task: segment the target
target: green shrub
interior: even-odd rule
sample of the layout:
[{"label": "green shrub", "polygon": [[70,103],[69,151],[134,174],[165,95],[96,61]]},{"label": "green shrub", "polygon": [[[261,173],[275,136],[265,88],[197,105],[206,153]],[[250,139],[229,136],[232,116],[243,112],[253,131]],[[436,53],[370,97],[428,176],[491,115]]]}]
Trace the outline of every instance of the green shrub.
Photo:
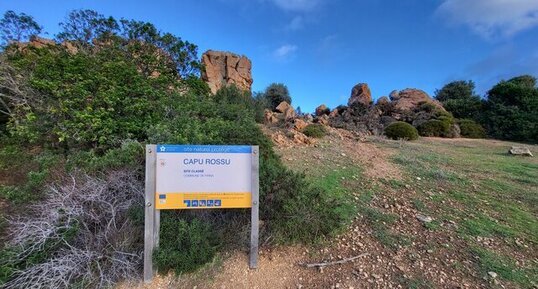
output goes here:
[{"label": "green shrub", "polygon": [[446,122],[436,119],[432,120],[430,120],[418,126],[418,131],[421,136],[432,137],[440,137],[444,135],[449,131],[450,127],[450,125]]},{"label": "green shrub", "polygon": [[[284,243],[295,242],[311,243],[320,240],[324,237],[333,235],[341,231],[352,219],[355,214],[355,208],[345,195],[341,193],[330,192],[322,188],[310,186],[306,182],[303,187],[295,186],[295,191],[288,190],[289,196],[281,195],[280,198],[287,197],[283,202],[283,210],[276,215],[274,221],[273,219],[277,241],[283,241]],[[298,175],[291,174],[291,176],[297,177]]]},{"label": "green shrub", "polygon": [[323,125],[319,124],[310,124],[304,128],[303,131],[304,134],[309,137],[320,138],[324,137],[327,133],[326,129]]},{"label": "green shrub", "polygon": [[281,83],[271,83],[266,89],[264,93],[264,97],[268,99],[268,100],[271,104],[271,109],[275,109],[281,102],[285,101],[289,104],[291,104],[292,100],[288,90],[287,86]]},{"label": "green shrub", "polygon": [[77,169],[83,169],[89,172],[103,172],[114,168],[131,167],[140,167],[143,163],[145,150],[143,145],[137,141],[126,141],[119,147],[110,149],[103,154],[96,153],[95,151],[78,151],[71,154],[67,160],[66,167],[70,172]]},{"label": "green shrub", "polygon": [[414,140],[418,139],[418,133],[416,128],[409,124],[408,123],[399,121],[400,122],[396,122],[392,123],[386,127],[384,131],[386,136],[392,139],[397,139]]},{"label": "green shrub", "polygon": [[480,96],[477,95],[475,91],[475,85],[473,81],[463,81],[454,81],[447,84],[440,89],[435,91],[435,98],[442,103],[444,108],[458,118],[473,118],[477,119],[481,111],[481,101]]},{"label": "green shrub", "polygon": [[536,78],[532,76],[524,75],[505,81],[504,80],[494,86],[487,94],[487,99],[484,103],[484,110],[482,114],[481,124],[485,127],[489,136],[501,139],[531,142],[538,143],[538,89],[536,86]]},{"label": "green shrub", "polygon": [[468,119],[462,119],[457,121],[458,124],[460,128],[461,134],[462,137],[471,138],[484,138],[486,137],[486,133],[483,127],[479,124],[472,120]]},{"label": "green shrub", "polygon": [[427,102],[423,102],[419,104],[419,110],[422,111],[429,112],[433,112],[437,110],[437,108],[433,103]]},{"label": "green shrub", "polygon": [[155,251],[153,257],[159,271],[165,274],[172,270],[177,274],[193,271],[213,259],[215,255],[219,242],[209,223],[194,219],[189,221],[182,219],[177,212],[169,211],[163,213],[163,218],[161,224],[159,247]]}]

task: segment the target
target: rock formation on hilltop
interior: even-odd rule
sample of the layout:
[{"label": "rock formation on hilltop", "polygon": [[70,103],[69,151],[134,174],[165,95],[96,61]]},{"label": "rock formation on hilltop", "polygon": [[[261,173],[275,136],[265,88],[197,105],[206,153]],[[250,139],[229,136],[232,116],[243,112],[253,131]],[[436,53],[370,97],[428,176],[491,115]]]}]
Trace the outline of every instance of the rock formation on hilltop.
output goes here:
[{"label": "rock formation on hilltop", "polygon": [[406,111],[410,111],[416,108],[423,103],[429,103],[433,105],[439,109],[444,110],[444,109],[441,103],[431,98],[428,94],[421,90],[417,89],[408,88],[401,91],[393,91],[390,96],[393,104],[393,108],[398,111],[402,112]]},{"label": "rock formation on hilltop", "polygon": [[359,103],[365,106],[369,106],[372,101],[371,92],[367,84],[365,83],[359,83],[352,88],[351,95],[348,101],[348,106],[351,106],[356,103]]},{"label": "rock formation on hilltop", "polygon": [[[408,88],[401,91],[394,91],[390,93],[390,98],[385,96],[378,99],[374,106],[369,88],[366,83],[359,83],[353,87],[347,106],[340,106],[333,110],[329,115],[323,114],[319,114],[317,109],[315,122],[326,124],[331,126],[361,133],[381,134],[386,126],[395,121],[405,121],[417,127],[424,123],[436,118],[440,115],[449,115],[439,102],[431,98],[428,94],[421,90]],[[457,131],[457,127],[452,130]]]},{"label": "rock formation on hilltop", "polygon": [[216,93],[222,87],[233,84],[240,89],[250,91],[253,81],[251,73],[251,61],[246,56],[242,56],[228,52],[209,50],[202,55],[202,63],[205,68],[202,72],[202,78],[209,86],[212,93]]}]

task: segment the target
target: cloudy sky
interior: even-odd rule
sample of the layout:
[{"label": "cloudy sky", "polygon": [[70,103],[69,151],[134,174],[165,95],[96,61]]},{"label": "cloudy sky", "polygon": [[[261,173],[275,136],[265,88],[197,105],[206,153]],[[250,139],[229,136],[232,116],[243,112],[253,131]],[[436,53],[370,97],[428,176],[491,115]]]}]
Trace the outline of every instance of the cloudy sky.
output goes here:
[{"label": "cloudy sky", "polygon": [[423,89],[430,94],[449,81],[462,79],[476,81],[479,94],[484,94],[492,85],[500,80],[523,74],[538,76],[538,0],[292,0],[163,0],[144,1],[130,0],[113,1],[105,0],[84,1],[80,0],[1,0],[0,11],[12,10],[32,15],[52,36],[58,31],[58,24],[70,10],[83,8],[96,10],[103,14],[152,22],[163,31],[173,33],[198,45],[201,53],[208,49],[225,50],[248,56],[253,62],[254,91],[260,91],[273,82],[286,83],[292,95],[294,106],[301,106],[303,111],[311,111],[319,104],[324,103],[331,107],[345,103],[354,84],[364,81],[370,85],[374,98],[389,94],[391,90],[410,87]]}]

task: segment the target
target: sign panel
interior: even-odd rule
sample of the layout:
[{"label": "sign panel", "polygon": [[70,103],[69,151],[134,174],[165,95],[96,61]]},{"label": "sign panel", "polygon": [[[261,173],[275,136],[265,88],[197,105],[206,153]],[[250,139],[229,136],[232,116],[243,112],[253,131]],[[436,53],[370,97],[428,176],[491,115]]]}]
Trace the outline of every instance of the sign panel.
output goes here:
[{"label": "sign panel", "polygon": [[224,208],[252,208],[252,150],[252,146],[184,145],[156,145],[156,188],[155,201],[156,209],[201,209]]}]

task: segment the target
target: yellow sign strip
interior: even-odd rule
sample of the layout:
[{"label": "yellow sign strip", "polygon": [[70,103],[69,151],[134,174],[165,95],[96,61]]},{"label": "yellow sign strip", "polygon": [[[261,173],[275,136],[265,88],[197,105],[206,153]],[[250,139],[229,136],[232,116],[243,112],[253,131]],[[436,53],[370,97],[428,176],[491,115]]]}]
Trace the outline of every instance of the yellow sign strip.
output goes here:
[{"label": "yellow sign strip", "polygon": [[156,208],[161,210],[168,209],[214,209],[237,208],[251,208],[252,205],[251,192],[233,192],[211,193],[187,193],[175,192],[173,193],[156,193],[156,201],[155,199]]}]

